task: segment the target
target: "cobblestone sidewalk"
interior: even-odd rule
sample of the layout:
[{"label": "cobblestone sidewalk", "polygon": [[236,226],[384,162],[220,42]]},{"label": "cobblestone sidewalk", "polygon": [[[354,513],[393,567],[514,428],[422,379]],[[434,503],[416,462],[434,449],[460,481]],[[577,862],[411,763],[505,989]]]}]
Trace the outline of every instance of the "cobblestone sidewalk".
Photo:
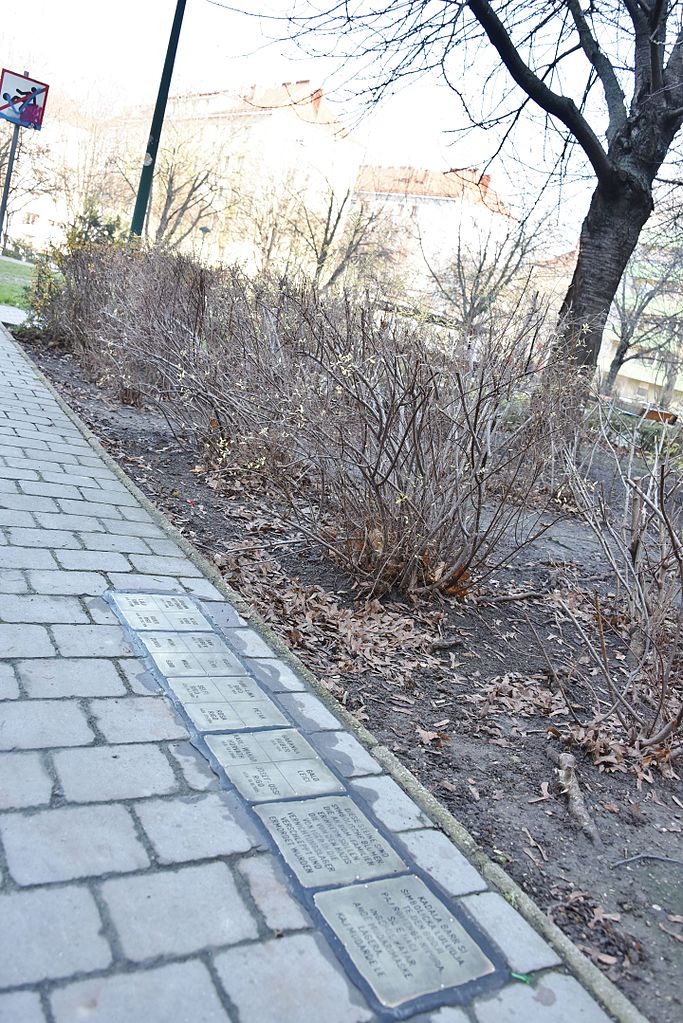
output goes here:
[{"label": "cobblestone sidewalk", "polygon": [[[556,953],[482,876],[289,667],[236,615],[230,604],[104,461],[0,327],[0,918],[0,1023],[343,1023],[402,1018],[440,1023],[606,1023],[611,1017],[564,966]],[[458,991],[434,992],[425,1000],[384,1006],[360,974],[346,943],[325,926],[322,901],[304,897],[293,870],[240,786],[230,784],[131,630],[114,613],[110,592],[187,595],[218,638],[240,653],[249,684],[268,688],[282,721],[312,750],[345,799],[362,809],[402,868],[420,876],[447,909],[463,920],[495,967],[492,983],[466,986],[465,1005]],[[424,927],[415,939],[423,948],[436,943],[436,932]],[[350,890],[362,907],[372,884]]]}]

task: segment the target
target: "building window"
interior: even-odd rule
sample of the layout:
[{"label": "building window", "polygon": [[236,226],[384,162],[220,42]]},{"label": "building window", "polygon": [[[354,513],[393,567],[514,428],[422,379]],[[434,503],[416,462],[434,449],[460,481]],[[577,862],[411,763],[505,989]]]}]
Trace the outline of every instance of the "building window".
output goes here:
[{"label": "building window", "polygon": [[37,222],[38,218],[38,214],[29,212],[24,215],[23,220],[25,224],[33,225]]}]

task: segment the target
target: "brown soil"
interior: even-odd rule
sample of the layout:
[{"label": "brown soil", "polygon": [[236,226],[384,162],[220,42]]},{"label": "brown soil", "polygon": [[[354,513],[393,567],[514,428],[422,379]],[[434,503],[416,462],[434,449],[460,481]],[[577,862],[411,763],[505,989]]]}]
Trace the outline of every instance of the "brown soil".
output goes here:
[{"label": "brown soil", "polygon": [[322,553],[286,526],[272,497],[247,479],[221,481],[198,466],[199,456],[176,439],[163,418],[153,410],[122,406],[113,394],[87,379],[72,357],[57,349],[28,344],[26,349],[134,481],[203,554],[221,564],[227,581],[243,594],[333,693],[372,730],[469,830],[479,842],[654,1023],[677,1023],[683,1016],[683,843],[683,787],[679,777],[600,770],[582,750],[574,748],[582,792],[603,844],[596,847],[573,819],[557,780],[556,761],[562,749],[552,731],[568,723],[561,699],[551,691],[530,622],[551,653],[559,642],[554,611],[557,592],[567,592],[578,578],[585,589],[606,588],[607,573],[592,535],[577,520],[565,519],[488,582],[488,597],[530,591],[542,596],[496,603],[443,601],[417,606],[394,598],[361,610],[351,582]]}]

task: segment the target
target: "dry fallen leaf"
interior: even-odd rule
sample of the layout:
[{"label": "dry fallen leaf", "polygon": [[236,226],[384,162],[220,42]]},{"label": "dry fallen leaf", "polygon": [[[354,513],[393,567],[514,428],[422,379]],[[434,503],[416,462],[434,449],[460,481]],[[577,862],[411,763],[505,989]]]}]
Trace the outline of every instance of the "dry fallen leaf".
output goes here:
[{"label": "dry fallen leaf", "polygon": [[536,797],[528,801],[529,805],[539,802],[547,800],[551,797],[549,790],[549,782],[542,782],[540,786],[541,794],[539,797]]},{"label": "dry fallen leaf", "polygon": [[661,930],[665,933],[672,937],[679,942],[683,944],[683,934],[678,933],[666,927],[663,923],[659,922],[658,925]]}]

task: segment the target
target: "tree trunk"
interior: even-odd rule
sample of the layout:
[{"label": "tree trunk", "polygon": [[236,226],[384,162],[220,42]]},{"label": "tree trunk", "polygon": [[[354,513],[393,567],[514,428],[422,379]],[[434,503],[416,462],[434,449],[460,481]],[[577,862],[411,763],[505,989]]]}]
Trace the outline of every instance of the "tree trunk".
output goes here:
[{"label": "tree trunk", "polygon": [[678,361],[668,361],[665,366],[665,379],[659,395],[659,405],[663,408],[668,410],[672,402],[678,375],[680,368]]},{"label": "tree trunk", "polygon": [[612,394],[617,376],[624,362],[630,346],[630,339],[620,338],[618,345],[609,368],[608,374],[604,386],[603,391],[607,396]]},{"label": "tree trunk", "polygon": [[613,190],[608,194],[599,185],[593,194],[589,210],[581,229],[578,259],[573,278],[560,310],[559,323],[559,354],[580,368],[592,368],[596,366],[602,340],[603,329],[624,270],[637,242],[642,229],[653,209],[652,194],[643,187],[639,188],[629,180],[615,182]]}]

